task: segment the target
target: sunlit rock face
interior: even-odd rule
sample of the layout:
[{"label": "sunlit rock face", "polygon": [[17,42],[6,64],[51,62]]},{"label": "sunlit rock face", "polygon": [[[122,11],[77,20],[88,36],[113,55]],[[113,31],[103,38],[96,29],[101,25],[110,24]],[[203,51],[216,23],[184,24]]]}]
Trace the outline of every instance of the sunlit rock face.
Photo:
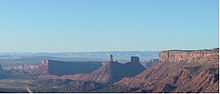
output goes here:
[{"label": "sunlit rock face", "polygon": [[[52,81],[50,86],[56,86],[62,90],[64,88],[68,90],[73,90],[76,92],[84,91],[89,92],[139,92],[158,93],[162,92],[189,93],[187,92],[194,93],[204,93],[209,92],[207,93],[215,92],[215,93],[219,92],[219,70],[218,49],[213,49],[209,50],[197,50],[191,51],[183,50],[179,50],[161,51],[160,58],[157,63],[146,69],[138,62],[131,62],[124,64],[122,64],[112,60],[109,62],[104,63],[101,67],[94,71],[89,73],[83,74],[68,75],[58,76],[50,76],[44,81]],[[62,84],[69,84],[69,86],[75,86],[71,88],[73,89],[68,89],[69,87],[62,86]],[[42,85],[38,87],[46,86],[47,85]],[[138,61],[137,59],[132,61]]]},{"label": "sunlit rock face", "polygon": [[165,51],[161,52],[160,57],[160,63],[158,63],[154,65],[150,68],[145,70],[145,71],[134,77],[129,78],[125,78],[102,90],[104,91],[115,92],[156,92],[154,93],[163,92],[192,92],[196,93],[201,92],[219,92],[219,70],[218,63],[219,65],[218,54],[218,49],[212,49],[211,50],[207,50],[185,51]]},{"label": "sunlit rock face", "polygon": [[160,53],[160,62],[169,62],[186,63],[195,63],[193,62],[201,63],[205,62],[210,63],[218,63],[219,55],[219,48],[214,48],[216,49],[206,50],[174,50],[164,51]]}]

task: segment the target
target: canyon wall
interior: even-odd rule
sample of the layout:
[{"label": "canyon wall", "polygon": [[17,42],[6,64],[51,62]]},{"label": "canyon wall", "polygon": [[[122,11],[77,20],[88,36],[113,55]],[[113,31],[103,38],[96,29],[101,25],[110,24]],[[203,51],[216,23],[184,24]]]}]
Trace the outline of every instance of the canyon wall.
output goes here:
[{"label": "canyon wall", "polygon": [[184,93],[210,93],[214,92],[215,93],[219,92],[219,66],[218,62],[219,62],[218,58],[219,54],[218,53],[219,49],[212,49],[208,50],[174,50],[164,51],[160,53],[160,63],[155,64],[149,68],[145,69],[142,73],[139,74],[134,77],[126,77],[110,86],[104,89],[103,88],[103,92],[128,92],[137,93],[141,92],[150,93]]},{"label": "canyon wall", "polygon": [[196,62],[203,63],[218,63],[219,57],[219,48],[214,48],[216,49],[206,50],[174,50],[162,51],[160,54],[160,62],[170,62],[187,63],[198,63]]}]

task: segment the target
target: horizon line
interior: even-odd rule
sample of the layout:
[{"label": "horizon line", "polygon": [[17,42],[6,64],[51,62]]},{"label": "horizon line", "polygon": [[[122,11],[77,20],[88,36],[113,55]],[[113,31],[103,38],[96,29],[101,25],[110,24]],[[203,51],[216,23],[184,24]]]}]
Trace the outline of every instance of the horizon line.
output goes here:
[{"label": "horizon line", "polygon": [[220,47],[214,47],[212,48],[205,48],[191,49],[181,49],[175,48],[165,49],[161,49],[147,50],[104,50],[90,51],[48,51],[50,50],[46,51],[1,51],[0,49],[0,53],[91,53],[106,52],[158,52],[172,50],[200,50],[215,49]]}]

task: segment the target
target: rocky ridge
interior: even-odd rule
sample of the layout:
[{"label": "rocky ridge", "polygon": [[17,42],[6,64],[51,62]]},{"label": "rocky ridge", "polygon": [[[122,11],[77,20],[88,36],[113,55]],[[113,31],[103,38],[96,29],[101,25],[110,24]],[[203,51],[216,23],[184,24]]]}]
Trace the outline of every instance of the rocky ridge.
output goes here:
[{"label": "rocky ridge", "polygon": [[124,77],[131,77],[136,75],[140,73],[145,69],[143,65],[142,65],[138,62],[131,62],[124,64],[123,64],[116,62],[107,62],[103,64],[103,66],[96,70],[90,73],[83,74],[67,75],[61,76],[49,75],[46,77],[44,76],[39,78],[53,79],[73,80],[84,81],[91,81],[99,83],[113,83],[120,80]]},{"label": "rocky ridge", "polygon": [[215,48],[215,49],[208,50],[210,49],[202,50],[174,50],[162,51],[160,54],[160,62],[169,62],[186,63],[195,63],[193,62],[200,63],[217,63],[219,56],[218,58],[219,54],[219,48]]},{"label": "rocky ridge", "polygon": [[100,90],[102,93],[102,91],[109,92],[156,92],[154,93],[163,92],[196,92],[194,93],[203,92],[219,92],[219,76],[218,69],[219,71],[218,63],[219,65],[218,56],[218,49],[214,49],[210,50],[206,50],[186,51],[167,51],[161,52],[160,57],[160,63],[156,64],[150,68],[145,70],[145,71],[138,75],[134,77],[129,78],[125,78],[104,89]]}]

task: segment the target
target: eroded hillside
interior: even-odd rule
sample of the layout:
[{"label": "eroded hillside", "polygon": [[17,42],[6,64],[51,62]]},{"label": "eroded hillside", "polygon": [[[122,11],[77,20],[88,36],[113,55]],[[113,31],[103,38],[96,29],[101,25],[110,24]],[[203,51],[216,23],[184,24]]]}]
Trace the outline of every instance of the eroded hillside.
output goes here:
[{"label": "eroded hillside", "polygon": [[115,92],[218,92],[219,90],[219,74],[218,69],[219,71],[218,63],[219,65],[218,56],[218,49],[212,49],[214,50],[184,51],[169,51],[161,52],[160,59],[160,63],[156,64],[150,68],[145,70],[145,71],[138,75],[134,77],[130,78],[125,78],[109,87],[108,87],[102,90],[104,91]]}]

